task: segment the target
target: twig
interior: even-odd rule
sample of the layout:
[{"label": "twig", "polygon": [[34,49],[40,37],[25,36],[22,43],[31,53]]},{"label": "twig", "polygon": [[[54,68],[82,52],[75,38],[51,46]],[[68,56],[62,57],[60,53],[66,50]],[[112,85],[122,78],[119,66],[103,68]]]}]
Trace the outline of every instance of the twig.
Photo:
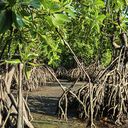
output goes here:
[{"label": "twig", "polygon": [[101,35],[108,37],[112,37],[112,35],[105,33],[104,33]]}]

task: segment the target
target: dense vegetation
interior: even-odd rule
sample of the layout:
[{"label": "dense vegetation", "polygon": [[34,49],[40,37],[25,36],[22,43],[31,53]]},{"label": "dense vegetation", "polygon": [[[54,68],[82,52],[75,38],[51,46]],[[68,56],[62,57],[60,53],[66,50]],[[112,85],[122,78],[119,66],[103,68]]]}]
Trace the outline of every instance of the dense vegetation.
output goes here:
[{"label": "dense vegetation", "polygon": [[[28,116],[24,107],[26,103],[22,96],[22,69],[25,72],[26,78],[30,78],[30,66],[39,66],[44,65],[50,71],[47,65],[49,65],[55,68],[59,65],[63,65],[68,69],[78,66],[80,70],[87,78],[89,83],[82,90],[78,91],[78,95],[71,92],[71,89],[65,90],[61,84],[60,85],[64,91],[64,93],[60,99],[59,104],[64,97],[65,99],[65,111],[63,111],[62,107],[58,104],[60,111],[66,120],[67,98],[67,94],[70,92],[79,102],[83,107],[81,111],[84,109],[85,115],[91,119],[91,125],[94,126],[93,121],[93,115],[101,116],[99,110],[103,111],[104,108],[109,111],[109,106],[112,110],[114,104],[117,107],[113,109],[113,119],[117,124],[121,124],[121,113],[127,113],[126,107],[127,103],[122,99],[127,97],[124,96],[127,91],[124,87],[121,91],[120,87],[128,83],[121,80],[127,77],[122,68],[120,73],[113,69],[117,66],[117,60],[118,62],[118,69],[121,62],[127,70],[127,33],[128,27],[127,23],[128,19],[127,14],[128,16],[127,0],[56,0],[0,0],[0,50],[1,72],[0,76],[1,80],[1,92],[0,96],[5,95],[0,105],[5,107],[0,107],[0,125],[3,127],[12,127],[16,125],[20,128],[21,121],[24,120],[26,125],[29,127],[33,127],[29,121],[30,114],[27,108]],[[92,88],[91,79],[85,71],[80,62],[86,65],[88,65],[93,62],[97,62],[97,65],[101,64],[109,67],[98,77],[99,83],[95,82]],[[116,79],[114,85],[120,84],[118,89],[114,87],[114,91],[107,95],[100,95],[105,92],[104,89],[106,89],[104,85],[109,77],[115,75]],[[12,77],[14,77],[19,87],[18,104],[10,92]],[[109,105],[107,103],[101,104],[103,98],[118,96],[118,92],[122,98],[123,97],[119,102],[112,102],[113,99],[109,99]],[[111,92],[111,88],[108,84],[107,92]],[[8,99],[11,99],[7,105],[3,103]],[[13,122],[14,110],[16,114],[15,122]],[[101,77],[102,77],[106,80],[102,83]],[[15,109],[10,112],[12,105]],[[125,109],[120,109],[121,104]],[[80,98],[80,92],[84,92],[81,94],[82,100]],[[21,114],[21,109],[25,110]],[[97,111],[93,114],[93,109]],[[92,97],[94,102],[94,108],[93,106]],[[13,75],[15,71],[16,68],[16,74]],[[102,88],[98,88],[100,84]],[[95,97],[99,95],[99,99]],[[88,106],[83,106],[87,103]],[[55,77],[56,81],[58,79],[53,75]],[[86,95],[87,97],[83,100]],[[112,79],[115,79],[113,76]],[[19,64],[19,66],[15,65]],[[79,80],[79,73],[78,78]]]},{"label": "dense vegetation", "polygon": [[[86,0],[78,1],[62,0],[61,2],[58,0],[48,1],[42,0],[38,1],[34,0],[22,1],[12,1],[6,1],[1,3],[1,19],[1,26],[0,30],[1,36],[1,59],[5,59],[9,51],[9,57],[12,57],[18,45],[22,55],[21,60],[27,62],[23,58],[32,53],[36,54],[35,58],[38,53],[39,58],[50,65],[56,66],[58,62],[69,67],[68,65],[72,66],[74,64],[74,60],[67,47],[65,47],[61,39],[56,30],[57,29],[66,40],[74,51],[81,62],[86,62],[90,63],[98,60],[102,65],[106,66],[119,54],[116,49],[115,52],[112,45],[111,36],[116,28],[115,36],[116,35],[115,43],[122,45],[122,42],[119,41],[119,38],[122,28],[126,33],[127,29],[127,4],[124,0],[112,1],[104,1],[104,2],[100,0],[96,1],[84,1]],[[120,22],[118,19],[118,15],[120,15]]]}]

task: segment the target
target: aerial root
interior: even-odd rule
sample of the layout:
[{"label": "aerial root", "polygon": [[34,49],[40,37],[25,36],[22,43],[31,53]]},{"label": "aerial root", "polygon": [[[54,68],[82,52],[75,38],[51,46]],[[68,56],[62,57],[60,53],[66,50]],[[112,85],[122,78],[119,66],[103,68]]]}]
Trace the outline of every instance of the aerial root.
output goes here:
[{"label": "aerial root", "polygon": [[[76,102],[76,104],[78,104],[76,109],[78,110],[81,119],[86,117],[91,118],[91,116],[89,115],[93,114],[94,118],[99,117],[97,118],[102,118],[107,117],[108,120],[108,118],[117,125],[122,125],[122,122],[124,122],[128,116],[128,73],[125,68],[119,66],[120,63],[119,62],[117,66],[117,60],[121,61],[123,63],[121,59],[122,58],[124,54],[122,56],[122,54],[114,60],[105,70],[100,73],[99,77],[97,77],[93,83],[92,90],[92,94],[90,94],[90,88],[89,83],[87,83],[83,85],[77,90],[76,89],[73,93],[70,89],[70,91],[66,91],[69,89],[66,89],[63,95],[66,94],[66,97],[70,96],[66,102],[66,107],[70,105],[71,105],[71,99],[73,100],[72,103]],[[95,127],[95,126],[92,120],[91,121],[91,127]],[[62,114],[64,112],[65,106],[61,107],[63,110]],[[90,101],[90,96],[92,96],[92,100],[91,101]],[[65,103],[60,99],[61,100],[61,104]],[[94,106],[91,106],[91,102],[92,101],[93,102],[92,105]],[[92,109],[93,111],[90,110]]]}]

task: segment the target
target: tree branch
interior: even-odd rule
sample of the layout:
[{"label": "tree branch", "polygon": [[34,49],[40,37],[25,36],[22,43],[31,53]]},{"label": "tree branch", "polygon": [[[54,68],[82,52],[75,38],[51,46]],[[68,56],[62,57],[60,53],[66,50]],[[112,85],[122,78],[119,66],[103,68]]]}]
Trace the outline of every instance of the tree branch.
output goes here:
[{"label": "tree branch", "polygon": [[104,33],[101,35],[108,37],[112,37],[112,35]]}]

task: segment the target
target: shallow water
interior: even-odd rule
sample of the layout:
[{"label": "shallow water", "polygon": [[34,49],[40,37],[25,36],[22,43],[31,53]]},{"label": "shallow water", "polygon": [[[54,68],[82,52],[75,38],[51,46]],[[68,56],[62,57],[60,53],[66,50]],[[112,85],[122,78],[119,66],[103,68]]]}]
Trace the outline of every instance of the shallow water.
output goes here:
[{"label": "shallow water", "polygon": [[44,115],[33,113],[34,121],[33,119],[32,123],[34,127],[35,128],[70,128],[68,127],[73,128],[86,128],[87,124],[85,123],[80,123],[75,120],[73,121],[74,120],[70,121],[72,120],[67,121],[63,120],[58,120],[57,117],[53,116]]}]

